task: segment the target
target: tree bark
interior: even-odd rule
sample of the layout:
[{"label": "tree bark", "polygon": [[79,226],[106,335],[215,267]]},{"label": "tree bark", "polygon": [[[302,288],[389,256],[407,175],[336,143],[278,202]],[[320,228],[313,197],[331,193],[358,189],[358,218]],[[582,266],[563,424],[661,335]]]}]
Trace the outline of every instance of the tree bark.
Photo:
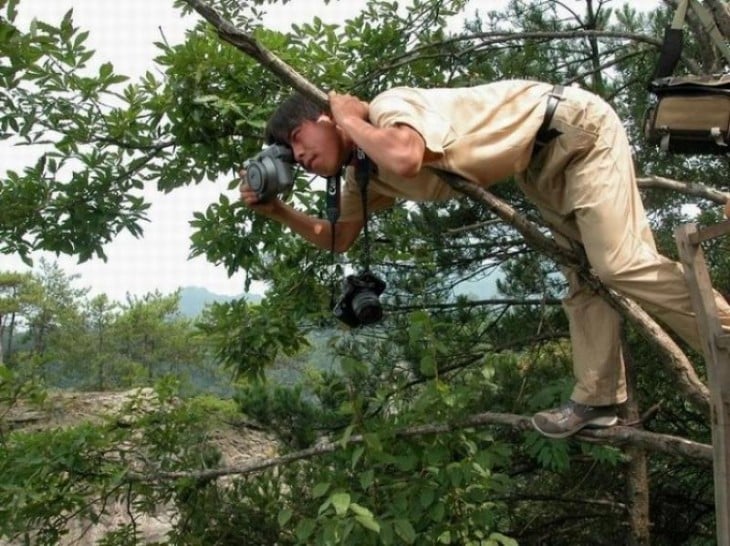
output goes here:
[{"label": "tree bark", "polygon": [[5,317],[1,314],[0,315],[0,365],[4,364],[3,355],[4,332],[5,328],[4,329],[3,321]]},{"label": "tree bark", "polygon": [[727,41],[730,37],[730,7],[728,5],[726,0],[705,0],[704,4],[711,12],[720,32]]},{"label": "tree bark", "polygon": [[[651,526],[649,493],[648,460],[647,451],[642,447],[630,445],[623,450],[629,461],[625,464],[626,472],[626,502],[628,506],[629,532],[627,546],[650,546],[651,540],[650,530]],[[628,397],[627,401],[623,408],[625,421],[637,423],[637,429],[643,429],[640,420],[640,409],[636,389],[636,368],[624,336],[622,336],[622,348],[625,362]]]},{"label": "tree bark", "polygon": [[[332,453],[352,445],[364,443],[365,439],[362,435],[353,435],[345,443],[341,440],[329,441],[303,450],[272,458],[257,460],[238,466],[215,468],[198,471],[182,471],[170,472],[150,470],[146,472],[129,472],[124,479],[129,482],[140,482],[149,483],[177,479],[211,480],[233,475],[244,475],[256,473],[271,468]],[[704,466],[712,466],[712,446],[690,441],[680,437],[650,432],[627,426],[617,426],[604,429],[584,430],[573,436],[575,439],[605,443],[618,446],[631,446],[690,459]],[[405,438],[448,433],[465,428],[481,427],[493,425],[502,425],[523,430],[531,429],[530,418],[522,415],[488,412],[472,415],[459,422],[416,426],[402,429],[394,433],[395,438]]]},{"label": "tree bark", "polygon": [[688,195],[702,198],[722,206],[730,200],[730,194],[721,190],[700,183],[686,182],[672,179],[655,175],[643,177],[637,179],[637,183],[640,188],[656,188],[665,189],[682,193]]}]

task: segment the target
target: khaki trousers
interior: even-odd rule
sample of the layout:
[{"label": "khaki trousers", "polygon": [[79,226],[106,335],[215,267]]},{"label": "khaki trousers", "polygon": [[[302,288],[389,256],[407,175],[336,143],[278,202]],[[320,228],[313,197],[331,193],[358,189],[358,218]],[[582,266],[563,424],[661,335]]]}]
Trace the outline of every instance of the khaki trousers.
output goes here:
[{"label": "khaki trousers", "polygon": [[[693,348],[701,350],[699,334],[682,266],[658,254],[636,183],[629,143],[620,120],[612,108],[596,96],[580,89],[566,88],[551,126],[563,132],[533,158],[526,172],[520,175],[518,182],[525,195],[537,206],[555,235],[558,244],[569,245],[582,244],[593,273],[606,285],[630,297],[660,322],[675,332]],[[575,271],[565,270],[570,290],[563,304],[569,319],[576,384],[572,396],[573,401],[591,405],[606,405],[624,402],[627,398],[624,367],[620,346],[620,315],[607,303],[579,280]],[[722,296],[716,293],[716,301],[723,328],[730,331],[730,308]]]}]

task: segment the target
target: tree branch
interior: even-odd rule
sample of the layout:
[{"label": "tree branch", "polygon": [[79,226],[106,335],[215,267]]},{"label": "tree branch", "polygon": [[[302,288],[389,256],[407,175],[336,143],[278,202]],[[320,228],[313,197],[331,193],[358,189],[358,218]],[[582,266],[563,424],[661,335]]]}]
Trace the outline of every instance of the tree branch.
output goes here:
[{"label": "tree branch", "polygon": [[492,306],[502,306],[500,305],[511,306],[548,305],[552,306],[561,305],[561,300],[556,298],[546,298],[542,299],[538,298],[525,299],[511,298],[493,298],[491,299],[483,299],[479,300],[471,299],[449,303],[433,303],[421,305],[396,305],[388,308],[398,312],[416,310],[425,308],[434,309],[453,309],[465,307]]},{"label": "tree branch", "polygon": [[703,198],[720,205],[724,205],[730,198],[730,194],[721,190],[698,183],[680,181],[655,175],[639,178],[638,177],[637,182],[640,188],[657,188],[670,190],[679,192],[684,194]]},{"label": "tree branch", "polygon": [[[257,460],[241,465],[193,471],[155,472],[151,473],[129,472],[124,481],[149,483],[174,479],[190,479],[206,481],[232,475],[244,475],[256,473],[271,468],[336,452],[350,445],[362,444],[365,440],[364,435],[353,435],[346,441],[331,441],[277,457]],[[592,430],[584,429],[572,438],[588,441],[595,441],[615,445],[629,445],[641,447],[653,451],[693,459],[704,465],[712,465],[712,446],[690,441],[680,437],[650,432],[625,426],[616,426],[611,428]],[[407,438],[443,434],[466,428],[503,425],[522,430],[528,430],[532,428],[528,417],[515,414],[485,412],[475,414],[460,422],[414,426],[402,429],[394,433],[395,438]]]},{"label": "tree branch", "polygon": [[705,0],[706,7],[708,7],[713,16],[719,30],[726,40],[730,39],[730,8],[726,1],[718,0]]},{"label": "tree branch", "polygon": [[274,74],[280,79],[313,101],[320,107],[328,109],[328,99],[326,94],[302,77],[294,70],[251,36],[241,31],[225,20],[216,11],[201,0],[184,0],[189,5],[211,24],[216,29],[218,36],[258,62]]},{"label": "tree branch", "polygon": [[[493,45],[514,42],[522,42],[526,40],[544,41],[561,39],[566,40],[589,38],[616,38],[641,43],[649,44],[660,50],[663,40],[658,38],[633,33],[613,31],[585,30],[570,30],[568,31],[541,31],[519,32],[506,32],[496,31],[457,36],[443,41],[420,45],[397,57],[392,58],[389,63],[375,71],[374,75],[383,74],[408,64],[420,58],[424,51],[431,49],[435,49],[440,52],[436,56],[449,55],[462,56],[466,54],[477,52]],[[479,42],[468,47],[462,51],[442,53],[447,47],[465,41],[478,40]],[[695,73],[700,73],[701,69],[691,58],[683,54],[681,60]],[[639,54],[646,52],[642,50]]]}]

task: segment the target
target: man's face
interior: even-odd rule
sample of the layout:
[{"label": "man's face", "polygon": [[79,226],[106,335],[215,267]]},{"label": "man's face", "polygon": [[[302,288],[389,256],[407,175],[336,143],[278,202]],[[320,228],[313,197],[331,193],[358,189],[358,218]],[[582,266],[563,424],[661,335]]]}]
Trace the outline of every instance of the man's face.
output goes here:
[{"label": "man's face", "polygon": [[322,176],[331,176],[337,174],[341,168],[344,155],[344,143],[340,132],[334,122],[327,115],[323,115],[315,121],[307,120],[296,127],[290,134],[290,144],[296,161],[303,166],[306,171]]}]

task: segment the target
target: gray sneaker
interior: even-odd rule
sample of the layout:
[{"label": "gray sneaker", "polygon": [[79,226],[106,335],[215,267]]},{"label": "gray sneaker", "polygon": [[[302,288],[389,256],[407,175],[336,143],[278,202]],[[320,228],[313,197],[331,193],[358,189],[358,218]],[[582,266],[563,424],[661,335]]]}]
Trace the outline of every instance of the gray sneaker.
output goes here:
[{"label": "gray sneaker", "polygon": [[616,410],[616,406],[592,406],[580,404],[569,399],[565,404],[558,408],[539,412],[532,417],[531,422],[534,428],[543,435],[552,438],[566,438],[586,427],[609,427],[615,425],[618,421]]}]

